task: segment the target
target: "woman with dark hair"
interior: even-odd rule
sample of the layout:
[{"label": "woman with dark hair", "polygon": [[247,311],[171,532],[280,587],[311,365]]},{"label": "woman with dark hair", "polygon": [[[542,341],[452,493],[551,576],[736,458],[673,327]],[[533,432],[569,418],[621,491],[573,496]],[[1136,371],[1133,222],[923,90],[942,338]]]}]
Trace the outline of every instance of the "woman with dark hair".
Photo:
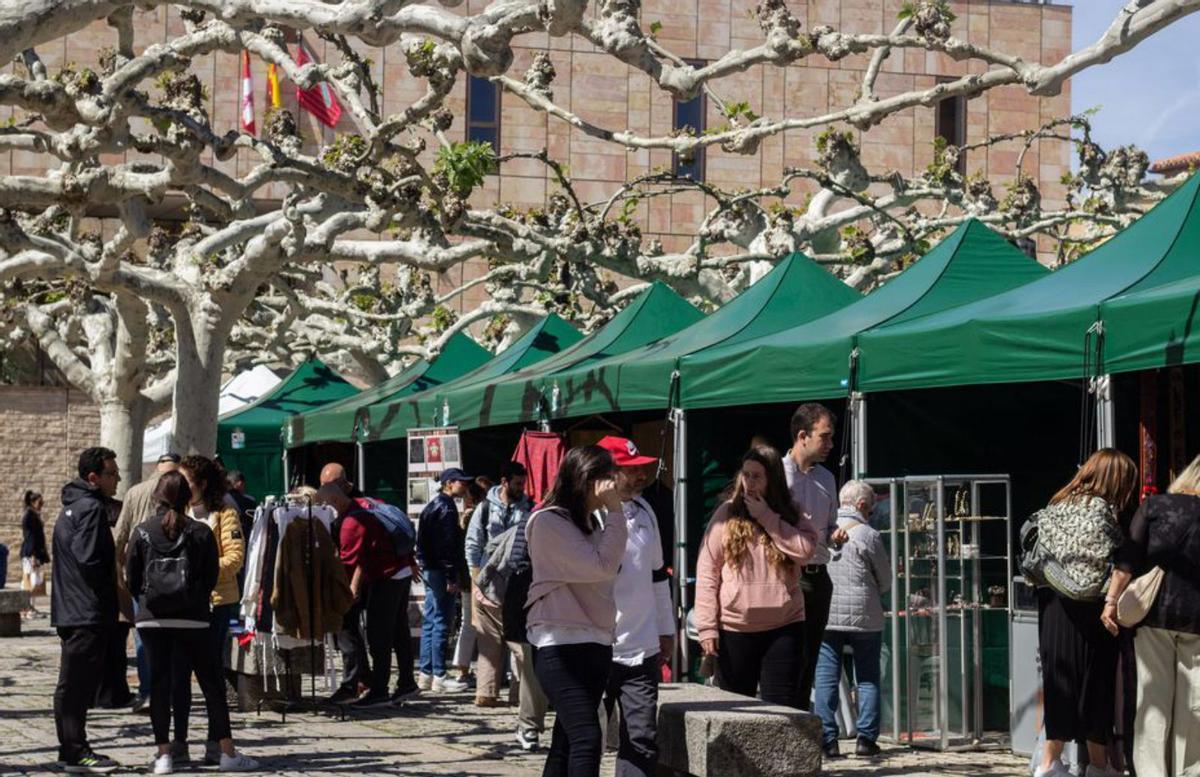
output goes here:
[{"label": "woman with dark hair", "polygon": [[534,672],[557,714],[543,777],[591,777],[598,776],[603,748],[598,712],[611,663],[616,611],[613,588],[627,541],[627,526],[613,480],[616,468],[609,453],[596,445],[570,449],[543,506],[529,518],[525,529],[532,566],[532,579],[527,600],[527,625],[529,642],[534,648]]},{"label": "woman with dark hair", "polygon": [[22,539],[20,554],[22,569],[22,588],[30,592],[30,608],[23,613],[28,617],[38,614],[34,601],[35,597],[45,595],[45,579],[42,567],[51,561],[46,545],[45,529],[41,514],[45,501],[40,493],[28,489],[23,496]]},{"label": "woman with dark hair", "polygon": [[780,453],[770,446],[754,446],[743,456],[741,469],[722,503],[717,509],[703,539],[698,562],[695,618],[704,655],[716,658],[718,683],[722,688],[744,696],[760,695],[766,701],[800,709],[799,680],[804,661],[804,597],[799,585],[799,567],[809,561],[819,540],[809,521],[802,520],[790,496]]},{"label": "woman with dark hair", "polygon": [[[128,590],[139,598],[136,625],[147,653],[151,676],[151,717],[157,751],[151,767],[154,774],[172,774],[175,762],[187,762],[187,730],[190,699],[184,700],[178,689],[187,685],[194,670],[205,699],[208,721],[208,741],[218,744],[220,771],[249,771],[257,768],[257,763],[234,749],[221,669],[207,639],[210,617],[210,597],[218,578],[218,551],[213,532],[185,514],[193,494],[186,479],[178,471],[162,474],[154,493],[155,513],[133,531],[125,567]],[[173,703],[175,708],[175,746],[169,738]]]},{"label": "woman with dark hair", "polygon": [[1104,777],[1114,773],[1108,768],[1107,745],[1113,732],[1118,643],[1102,622],[1106,604],[1105,595],[1117,550],[1125,539],[1118,516],[1132,504],[1137,488],[1137,467],[1128,456],[1114,449],[1100,449],[1088,459],[1068,484],[1058,491],[1037,517],[1039,543],[1059,565],[1053,585],[1038,588],[1039,647],[1042,669],[1046,747],[1034,777],[1064,777],[1070,773],[1060,760],[1065,741],[1086,740],[1088,753],[1087,777]]},{"label": "woman with dark hair", "polygon": [[224,665],[223,657],[231,620],[238,616],[240,593],[237,578],[244,564],[245,544],[240,517],[237,508],[226,502],[227,480],[225,472],[214,460],[198,455],[189,455],[180,462],[180,470],[188,481],[192,494],[189,510],[191,516],[209,527],[217,541],[219,568],[219,577],[212,595],[212,612],[210,634],[213,652],[221,659],[220,666]]},{"label": "woman with dark hair", "polygon": [[[468,575],[467,579],[460,582],[463,594],[461,598],[461,614],[458,632],[453,653],[452,665],[458,670],[460,679],[465,681],[468,677],[471,661],[477,654],[478,635],[473,622],[473,597],[471,591],[474,584],[472,575]],[[485,476],[478,476],[467,484],[467,494],[464,498],[464,508],[460,512],[459,525],[464,537],[476,507],[486,501],[488,492],[493,486],[492,481]]]}]

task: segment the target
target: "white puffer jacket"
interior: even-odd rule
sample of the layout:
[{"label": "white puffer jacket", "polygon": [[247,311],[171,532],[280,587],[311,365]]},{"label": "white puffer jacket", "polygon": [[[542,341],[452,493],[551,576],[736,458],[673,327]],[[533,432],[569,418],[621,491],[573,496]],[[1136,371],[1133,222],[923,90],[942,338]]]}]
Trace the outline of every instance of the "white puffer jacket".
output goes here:
[{"label": "white puffer jacket", "polygon": [[839,509],[838,526],[848,531],[849,539],[839,549],[831,548],[831,558],[827,568],[833,584],[833,593],[827,630],[859,632],[883,631],[884,623],[881,596],[891,589],[891,573],[889,555],[879,531],[864,523],[860,514],[853,508],[844,507]]}]

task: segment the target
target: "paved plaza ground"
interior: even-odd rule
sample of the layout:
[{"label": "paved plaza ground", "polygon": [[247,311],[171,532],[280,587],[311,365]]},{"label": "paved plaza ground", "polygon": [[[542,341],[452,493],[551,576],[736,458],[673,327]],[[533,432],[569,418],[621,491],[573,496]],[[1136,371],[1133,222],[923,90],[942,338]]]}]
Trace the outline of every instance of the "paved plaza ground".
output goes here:
[{"label": "paved plaza ground", "polygon": [[[470,694],[428,696],[391,712],[345,720],[313,714],[290,714],[284,724],[277,713],[234,713],[235,741],[263,764],[263,774],[343,775],[347,774],[525,776],[540,775],[543,755],[522,753],[515,745],[513,710],[504,708],[484,710],[473,707]],[[45,774],[55,772],[56,744],[51,708],[58,661],[58,642],[44,616],[27,622],[22,638],[0,639],[0,774]],[[1001,752],[953,754],[918,753],[902,748],[889,748],[883,757],[870,762],[847,758],[828,764],[827,773],[844,777],[867,775],[956,775],[990,777],[1025,775],[1024,760]],[[89,734],[95,748],[126,766],[126,772],[144,772],[152,752],[149,718],[122,711],[97,711],[89,717]],[[196,689],[192,737],[204,737],[202,698]],[[612,775],[611,753],[601,774]],[[193,745],[193,755],[201,756],[201,746]]]}]

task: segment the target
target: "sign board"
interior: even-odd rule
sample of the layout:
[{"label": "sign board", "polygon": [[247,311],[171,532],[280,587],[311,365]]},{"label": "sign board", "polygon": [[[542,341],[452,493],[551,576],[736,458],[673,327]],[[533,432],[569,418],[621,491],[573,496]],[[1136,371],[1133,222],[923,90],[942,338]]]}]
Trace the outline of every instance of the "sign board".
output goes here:
[{"label": "sign board", "polygon": [[245,434],[242,429],[238,428],[231,433],[231,448],[235,450],[241,450],[245,448]]},{"label": "sign board", "polygon": [[462,468],[460,440],[457,427],[433,427],[407,430],[408,452],[408,513],[417,517],[438,491],[437,477],[445,468]]}]

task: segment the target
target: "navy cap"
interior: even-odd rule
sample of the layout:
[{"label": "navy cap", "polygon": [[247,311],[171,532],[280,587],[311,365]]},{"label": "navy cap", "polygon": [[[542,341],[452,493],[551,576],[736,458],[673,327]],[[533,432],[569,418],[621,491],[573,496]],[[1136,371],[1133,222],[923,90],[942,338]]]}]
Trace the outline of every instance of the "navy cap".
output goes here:
[{"label": "navy cap", "polygon": [[448,468],[441,473],[439,480],[443,485],[450,482],[459,481],[468,482],[473,481],[474,478],[468,475],[461,468]]}]

